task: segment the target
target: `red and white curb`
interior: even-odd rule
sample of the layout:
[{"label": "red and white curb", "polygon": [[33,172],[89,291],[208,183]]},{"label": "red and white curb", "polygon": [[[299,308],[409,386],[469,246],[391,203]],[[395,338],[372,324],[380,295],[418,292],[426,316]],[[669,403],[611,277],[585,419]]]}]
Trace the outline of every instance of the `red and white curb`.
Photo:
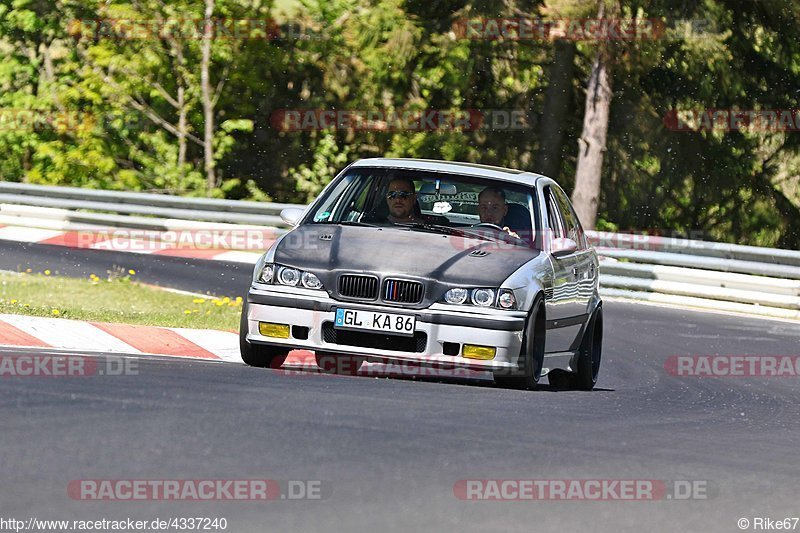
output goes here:
[{"label": "red and white curb", "polygon": [[[114,251],[161,256],[167,256],[255,264],[261,255],[274,241],[277,236],[272,230],[257,230],[245,228],[240,230],[223,229],[219,230],[179,230],[167,232],[113,228],[108,230],[70,231],[14,226],[0,226],[0,240],[52,245],[86,249]],[[231,248],[229,243],[240,243],[253,251]],[[227,247],[217,247],[220,244]]]},{"label": "red and white curb", "polygon": [[[139,356],[160,356],[175,357],[212,362],[226,362],[243,364],[239,350],[239,337],[237,333],[219,330],[176,328],[82,321],[58,318],[33,317],[18,315],[0,314],[0,347],[38,348],[44,350],[64,350],[77,355],[110,354],[121,354]],[[420,367],[410,364],[363,363],[357,376],[374,377],[419,377],[453,379],[492,379],[491,374],[487,372],[462,369]],[[279,371],[296,375],[321,374],[313,352],[306,350],[293,350],[289,354]],[[347,360],[338,361],[328,361],[341,368],[347,369]]]},{"label": "red and white curb", "polygon": [[[65,350],[79,354],[91,354],[102,353],[149,356],[167,356],[209,361],[243,363],[239,350],[239,335],[228,331],[204,329],[174,328],[112,323],[90,322],[58,318],[33,317],[20,315],[2,314],[0,318],[0,346]],[[287,360],[287,364],[307,364],[309,359],[314,360],[312,352],[295,350]]]},{"label": "red and white curb", "polygon": [[0,345],[67,350],[78,352],[170,356],[218,361],[241,362],[238,345],[238,333],[215,330],[176,328],[91,322],[57,318],[50,318],[3,314],[0,318]]}]

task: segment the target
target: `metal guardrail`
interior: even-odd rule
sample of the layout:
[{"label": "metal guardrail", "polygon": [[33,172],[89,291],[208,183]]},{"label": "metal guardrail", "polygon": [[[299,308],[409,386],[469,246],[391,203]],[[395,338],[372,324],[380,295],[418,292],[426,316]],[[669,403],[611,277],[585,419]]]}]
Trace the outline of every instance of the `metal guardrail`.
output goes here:
[{"label": "metal guardrail", "polygon": [[735,259],[729,259],[717,257],[637,250],[623,250],[604,248],[598,248],[598,252],[606,257],[625,261],[655,265],[661,265],[735,273],[740,273],[781,278],[800,279],[800,267],[789,264],[782,264],[771,262],[746,261]]},{"label": "metal guardrail", "polygon": [[137,215],[216,222],[265,225],[280,227],[286,227],[279,215],[281,210],[287,207],[295,207],[295,204],[284,204],[215,199],[179,197],[168,195],[85,189],[73,187],[46,186],[4,182],[0,182],[0,203],[15,204],[73,210],[80,209],[130,215]]},{"label": "metal guardrail", "polygon": [[727,272],[645,264],[629,262],[604,261],[602,265],[603,276],[608,279],[612,277],[627,278],[633,283],[640,284],[644,282],[654,281],[689,284],[695,287],[712,288],[722,290],[754,291],[760,294],[765,293],[795,297],[800,297],[800,280],[788,279],[746,274],[734,274]]},{"label": "metal guardrail", "polygon": [[622,251],[626,250],[634,252],[658,252],[755,262],[800,266],[800,251],[733,244],[673,237],[593,231],[588,231],[587,234],[597,248],[609,248]]},{"label": "metal guardrail", "polygon": [[[711,309],[736,311],[775,317],[800,319],[800,251],[765,248],[714,242],[654,236],[600,232],[586,232],[603,258],[601,265],[601,292],[604,296],[628,298]],[[31,219],[40,216],[56,218],[72,224],[123,226],[161,231],[192,227],[210,228],[219,223],[232,223],[286,228],[278,214],[286,207],[307,207],[300,205],[179,197],[146,193],[135,193],[0,182],[0,203],[17,205],[0,207],[0,220],[21,220],[20,225],[31,224]],[[111,214],[79,212],[79,209],[104,212]],[[58,209],[25,208],[21,206]]]},{"label": "metal guardrail", "polygon": [[597,232],[586,232],[604,260],[601,264],[601,293],[608,297],[619,297],[719,310],[743,312],[773,317],[800,319],[800,251],[776,249],[665,237]]}]

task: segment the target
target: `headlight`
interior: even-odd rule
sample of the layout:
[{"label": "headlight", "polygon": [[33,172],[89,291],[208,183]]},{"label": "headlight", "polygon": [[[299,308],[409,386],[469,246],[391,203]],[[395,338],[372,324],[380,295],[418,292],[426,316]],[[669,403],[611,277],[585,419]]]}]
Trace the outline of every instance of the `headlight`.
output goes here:
[{"label": "headlight", "polygon": [[301,276],[301,282],[304,287],[311,289],[318,289],[322,287],[322,284],[318,277],[312,273],[308,272],[303,272]]},{"label": "headlight", "polygon": [[293,286],[297,285],[300,280],[300,273],[297,269],[286,267],[280,267],[278,270],[278,282],[284,285]]},{"label": "headlight", "polygon": [[471,299],[473,304],[480,306],[491,306],[494,302],[495,292],[491,289],[475,289],[472,291],[472,295]]},{"label": "headlight", "polygon": [[445,301],[450,304],[462,304],[467,301],[468,293],[467,289],[461,288],[455,288],[447,291],[444,297]]},{"label": "headlight", "polygon": [[448,290],[440,301],[448,304],[457,305],[472,305],[480,307],[492,307],[505,310],[517,310],[517,303],[513,290],[505,288],[500,289],[496,288],[466,288],[456,287]]},{"label": "headlight", "polygon": [[506,289],[501,289],[498,299],[498,307],[505,309],[516,309],[516,300],[513,291]]},{"label": "headlight", "polygon": [[259,281],[265,283],[272,283],[274,276],[274,265],[271,263],[266,263],[263,268],[259,277]]},{"label": "headlight", "polygon": [[261,283],[285,285],[286,286],[300,286],[310,289],[323,289],[323,284],[315,274],[297,269],[292,267],[277,265],[273,263],[265,263],[255,281]]}]

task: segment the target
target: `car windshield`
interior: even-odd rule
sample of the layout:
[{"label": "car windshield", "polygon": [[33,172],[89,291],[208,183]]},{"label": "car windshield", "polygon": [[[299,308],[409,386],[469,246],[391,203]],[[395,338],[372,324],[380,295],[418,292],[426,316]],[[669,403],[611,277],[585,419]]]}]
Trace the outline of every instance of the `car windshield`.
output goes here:
[{"label": "car windshield", "polygon": [[375,225],[411,231],[428,231],[459,234],[484,239],[499,239],[520,245],[535,245],[533,217],[536,196],[532,192],[536,189],[503,181],[453,174],[414,170],[358,167],[351,170],[325,191],[304,222],[352,225]]}]

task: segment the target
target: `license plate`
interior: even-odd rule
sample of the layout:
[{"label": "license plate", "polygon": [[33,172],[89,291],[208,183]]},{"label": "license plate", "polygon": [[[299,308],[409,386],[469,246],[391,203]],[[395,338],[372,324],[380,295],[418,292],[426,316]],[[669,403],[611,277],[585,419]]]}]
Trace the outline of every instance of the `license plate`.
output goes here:
[{"label": "license plate", "polygon": [[400,315],[385,313],[380,313],[369,311],[337,308],[336,311],[334,327],[340,329],[350,329],[376,331],[399,335],[413,336],[415,329],[415,316]]}]

